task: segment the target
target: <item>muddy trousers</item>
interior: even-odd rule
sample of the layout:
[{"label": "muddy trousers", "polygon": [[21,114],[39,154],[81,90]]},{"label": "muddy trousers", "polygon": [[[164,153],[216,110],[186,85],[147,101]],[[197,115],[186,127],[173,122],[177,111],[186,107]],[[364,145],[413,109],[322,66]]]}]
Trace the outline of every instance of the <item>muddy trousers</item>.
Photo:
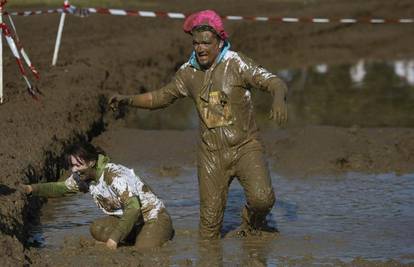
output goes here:
[{"label": "muddy trousers", "polygon": [[248,143],[238,148],[231,148],[215,151],[208,151],[205,147],[201,147],[199,152],[198,173],[200,200],[200,236],[204,239],[215,239],[220,237],[220,231],[222,226],[225,208],[230,184],[233,178],[237,178],[244,190],[247,202],[242,212],[243,225],[254,229],[258,229],[267,224],[266,217],[271,210],[275,202],[275,195],[272,186],[268,168],[265,160],[262,145],[258,140],[253,140]]},{"label": "muddy trousers", "polygon": [[[171,219],[168,213],[165,210],[160,212],[157,219],[147,221],[143,225],[135,226],[129,235],[122,241],[128,243],[135,243],[135,247],[139,249],[148,249],[162,246],[168,240],[172,239],[174,232]],[[102,242],[106,242],[117,225],[120,219],[115,216],[108,216],[95,220],[90,227],[90,232],[94,239]]]}]

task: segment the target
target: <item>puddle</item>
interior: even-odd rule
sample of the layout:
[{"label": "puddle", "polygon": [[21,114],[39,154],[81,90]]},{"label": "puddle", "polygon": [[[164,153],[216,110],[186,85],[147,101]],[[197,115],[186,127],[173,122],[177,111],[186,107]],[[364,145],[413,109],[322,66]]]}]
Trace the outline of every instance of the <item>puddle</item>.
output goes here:
[{"label": "puddle", "polygon": [[[414,127],[414,121],[414,64],[414,60],[401,60],[389,62],[365,61],[361,60],[352,64],[348,64],[331,66],[324,64],[293,70],[281,70],[276,73],[288,83],[289,89],[289,126],[324,125],[350,127],[356,125],[363,127]],[[128,117],[127,127],[147,129],[185,129],[198,127],[198,117],[191,99],[181,99],[165,110],[150,111],[130,109],[134,114]],[[258,124],[262,128],[277,127],[267,119],[271,103],[269,95],[258,90],[253,90],[253,96]]]},{"label": "puddle", "polygon": [[[347,262],[357,257],[362,257],[366,259],[384,261],[391,258],[405,262],[414,262],[413,258],[407,256],[414,255],[414,200],[414,175],[396,176],[392,174],[371,175],[352,173],[339,177],[285,178],[273,174],[272,179],[278,198],[277,204],[272,211],[270,218],[273,224],[277,226],[281,233],[279,239],[268,241],[246,242],[236,239],[224,239],[216,254],[220,262],[237,263],[243,264],[247,256],[250,263],[252,258],[268,265],[280,263],[283,257],[312,257],[314,263],[320,260],[339,259]],[[184,168],[178,177],[170,178],[160,177],[153,173],[143,173],[151,187],[163,198],[172,217],[176,231],[176,238],[164,250],[174,263],[186,258],[196,262],[202,257],[197,241],[197,233],[199,217],[199,205],[196,172],[195,168]],[[88,235],[88,225],[96,218],[103,216],[87,193],[53,200],[42,208],[41,224],[34,229],[32,235],[39,239],[43,247],[57,249],[63,244],[64,236]],[[240,222],[240,211],[245,198],[241,188],[235,180],[231,187],[224,222],[224,231],[233,230]]]}]

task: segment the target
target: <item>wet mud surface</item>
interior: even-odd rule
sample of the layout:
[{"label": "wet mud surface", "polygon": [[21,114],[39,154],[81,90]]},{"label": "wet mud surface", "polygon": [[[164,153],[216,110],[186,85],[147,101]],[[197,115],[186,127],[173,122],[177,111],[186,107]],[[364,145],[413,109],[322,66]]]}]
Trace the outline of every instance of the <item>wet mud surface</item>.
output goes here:
[{"label": "wet mud surface", "polygon": [[[396,266],[413,263],[414,248],[412,244],[414,233],[412,227],[414,216],[412,193],[414,189],[414,174],[410,168],[400,173],[393,171],[403,160],[387,157],[386,140],[396,142],[395,131],[399,132],[399,138],[404,137],[403,129],[360,129],[332,127],[309,127],[305,129],[265,130],[262,135],[267,149],[268,162],[272,171],[272,182],[277,195],[277,203],[269,217],[271,224],[277,227],[281,233],[276,238],[268,236],[252,239],[239,239],[225,236],[239,225],[241,208],[244,202],[244,193],[237,181],[233,182],[228,200],[222,233],[224,237],[220,242],[204,244],[198,241],[199,200],[195,165],[197,134],[196,130],[144,130],[114,127],[94,139],[94,143],[107,151],[115,162],[121,162],[134,168],[164,200],[173,220],[176,233],[174,240],[150,254],[137,251],[132,247],[121,247],[118,252],[108,257],[98,256],[106,249],[94,243],[87,230],[91,221],[103,215],[95,206],[88,194],[50,201],[42,210],[41,223],[34,230],[34,236],[43,248],[30,250],[37,264],[75,262],[79,259],[105,265],[113,263],[131,265],[139,262],[149,266],[154,264],[187,266],[236,265],[271,266],[282,264],[300,266],[341,265]],[[376,132],[383,140],[376,139],[385,148],[370,155],[371,149],[367,143],[352,145],[352,138],[363,139],[367,136],[374,137]],[[362,155],[350,161],[347,167],[337,162],[340,154]],[[351,142],[345,145],[336,147],[329,143],[329,138],[335,139],[337,143]],[[405,129],[406,138],[413,136],[411,129]],[[291,137],[295,142],[284,140],[287,136]],[[278,158],[274,151],[279,155],[284,155],[285,159]],[[334,152],[328,153],[330,147]],[[380,144],[372,144],[375,148]]]},{"label": "wet mud surface", "polygon": [[[286,178],[272,172],[272,182],[278,193],[278,200],[269,217],[270,222],[280,230],[278,238],[263,237],[259,238],[241,239],[226,237],[227,233],[237,227],[240,222],[240,214],[244,196],[242,188],[236,182],[232,185],[226,210],[223,231],[224,238],[221,242],[205,244],[198,242],[197,237],[199,209],[198,192],[196,181],[196,171],[194,167],[181,166],[178,176],[164,177],[153,171],[144,171],[138,166],[134,166],[135,171],[140,174],[164,200],[173,219],[176,232],[174,240],[152,254],[161,264],[181,265],[185,262],[195,265],[212,264],[270,266],[301,259],[316,265],[323,263],[335,265],[339,262],[348,263],[357,258],[382,262],[392,259],[404,263],[412,262],[414,247],[412,242],[414,217],[413,201],[411,195],[414,188],[414,175],[397,176],[393,174],[371,175],[356,173],[332,177],[314,177],[310,179],[294,177]],[[51,257],[50,262],[57,262],[63,257],[71,262],[78,256],[67,253],[74,248],[82,249],[81,255],[93,254],[98,247],[88,235],[88,225],[92,220],[102,216],[87,194],[49,202],[43,209],[41,220],[42,225],[36,231],[36,235],[44,237],[42,254]],[[140,253],[132,247],[122,247],[119,252],[126,258],[120,262],[132,265]],[[105,263],[105,258],[97,259],[97,263]]]},{"label": "wet mud surface", "polygon": [[[283,181],[276,193],[287,197],[279,199],[302,205],[314,194],[318,186],[327,191],[339,191],[345,194],[346,205],[326,221],[333,222],[337,214],[349,213],[353,224],[362,223],[354,232],[342,224],[339,230],[332,226],[313,228],[309,238],[304,238],[305,234],[290,234],[302,223],[310,223],[315,213],[303,213],[299,218],[310,216],[309,220],[288,221],[279,202],[275,212],[275,222],[285,227],[280,238],[267,245],[265,240],[240,241],[227,239],[206,249],[196,241],[197,208],[192,197],[187,198],[177,191],[174,203],[172,196],[164,196],[173,210],[174,205],[189,205],[182,215],[176,214],[177,239],[150,257],[126,247],[114,253],[96,245],[89,238],[68,237],[62,249],[24,249],[27,223],[36,223],[36,215],[32,211],[37,202],[29,201],[18,188],[17,183],[52,180],[55,168],[52,161],[61,154],[63,148],[77,133],[95,135],[102,130],[104,122],[110,129],[95,141],[113,155],[115,161],[143,170],[157,179],[184,179],[194,177],[196,130],[172,131],[168,128],[195,128],[197,120],[179,103],[167,110],[171,120],[181,116],[191,120],[165,127],[166,117],[156,117],[152,125],[143,122],[138,111],[131,110],[125,119],[115,120],[114,115],[104,113],[101,96],[113,93],[137,93],[155,89],[169,81],[177,67],[187,60],[191,49],[189,37],[182,33],[180,20],[101,16],[82,18],[69,16],[66,22],[58,66],[52,69],[50,65],[59,16],[55,15],[15,18],[15,23],[27,52],[43,77],[37,85],[44,95],[39,102],[33,101],[26,92],[13,57],[6,51],[4,56],[6,104],[0,106],[0,175],[0,255],[4,264],[13,266],[29,263],[36,265],[135,265],[139,263],[167,265],[211,264],[212,259],[222,258],[226,264],[240,253],[239,248],[244,246],[246,259],[265,258],[266,264],[319,265],[325,262],[335,265],[343,264],[396,266],[413,261],[412,247],[405,245],[411,233],[392,225],[412,222],[412,209],[400,203],[399,197],[408,204],[407,188],[413,188],[410,174],[414,172],[414,148],[412,106],[413,93],[410,72],[414,55],[413,44],[414,28],[410,25],[386,25],[286,24],[227,21],[225,25],[230,35],[233,49],[245,53],[272,71],[291,81],[292,120],[286,129],[278,130],[266,124],[263,113],[258,112],[269,162],[276,179]],[[142,2],[142,9],[188,12],[206,8],[213,8],[225,15],[302,16],[356,17],[375,15],[379,17],[411,17],[414,9],[413,1],[259,1],[252,9],[250,1],[211,1],[207,3],[174,1],[162,4]],[[365,63],[366,74],[362,84],[350,76],[350,65],[361,71],[361,58]],[[340,251],[344,248],[345,254],[325,255],[337,243]],[[373,229],[366,221],[375,218],[384,223]],[[236,188],[233,206],[237,210],[241,204]],[[294,184],[303,192],[300,199],[294,198]],[[282,249],[304,247],[302,254]],[[354,247],[363,246],[365,253],[353,254]],[[347,180],[359,189],[348,193]],[[387,211],[366,212],[361,210],[382,207]],[[380,73],[384,79],[371,79],[370,73]],[[381,240],[396,242],[394,246],[387,248]],[[141,131],[130,127],[164,130]],[[341,207],[336,197],[330,204]],[[374,196],[362,199],[371,189]],[[319,208],[316,201],[311,209],[316,212]],[[375,234],[382,229],[384,233],[379,239]],[[361,199],[354,208],[351,200]],[[235,220],[237,211],[228,210]],[[360,240],[353,242],[345,233]],[[284,77],[283,70],[294,70]],[[317,230],[328,231],[332,236],[321,233]],[[322,236],[329,236],[328,240],[317,240]],[[363,173],[348,177],[349,172]],[[375,89],[364,89],[364,83]],[[334,95],[328,88],[337,88]],[[325,69],[324,63],[330,67],[324,75]],[[227,224],[235,223],[231,216]],[[306,250],[305,241],[312,244]],[[190,185],[196,189],[195,179]],[[174,185],[160,182],[160,186]],[[207,256],[200,260],[197,255]]]}]

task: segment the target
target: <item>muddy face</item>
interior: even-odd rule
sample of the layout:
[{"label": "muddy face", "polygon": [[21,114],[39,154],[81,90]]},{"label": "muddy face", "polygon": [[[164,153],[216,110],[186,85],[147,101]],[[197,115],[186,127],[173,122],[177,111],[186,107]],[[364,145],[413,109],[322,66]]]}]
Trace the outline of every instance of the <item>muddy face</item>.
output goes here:
[{"label": "muddy face", "polygon": [[[79,162],[74,165],[73,165],[71,169],[76,171],[72,171],[71,177],[73,178],[76,183],[80,192],[86,193],[89,192],[89,188],[90,182],[94,179],[95,175],[93,173],[95,172],[90,168],[83,168],[87,166],[85,163],[79,163]],[[71,156],[71,165],[75,162],[72,160],[76,157]]]},{"label": "muddy face", "polygon": [[92,168],[95,163],[95,161],[87,161],[83,159],[78,156],[72,155],[70,155],[71,172],[75,173],[79,173],[80,175],[80,179],[86,181],[92,180],[94,179],[96,175],[96,171]]},{"label": "muddy face", "polygon": [[200,66],[204,69],[210,68],[219,54],[221,49],[222,43],[215,34],[209,31],[203,31],[201,32],[194,32],[192,36],[193,36],[193,48],[195,52],[197,60]]},{"label": "muddy face", "polygon": [[74,155],[70,155],[70,160],[71,168],[72,172],[82,171],[88,169],[89,165],[86,161],[79,157]]}]

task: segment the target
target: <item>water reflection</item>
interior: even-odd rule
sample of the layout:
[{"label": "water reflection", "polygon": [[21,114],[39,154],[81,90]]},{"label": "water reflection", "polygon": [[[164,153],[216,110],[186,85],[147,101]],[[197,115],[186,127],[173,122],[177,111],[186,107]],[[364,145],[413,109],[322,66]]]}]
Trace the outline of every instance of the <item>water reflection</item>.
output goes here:
[{"label": "water reflection", "polygon": [[319,64],[314,67],[314,68],[317,73],[323,74],[327,73],[328,69],[328,65],[326,64]]},{"label": "water reflection", "polygon": [[[410,127],[414,126],[414,70],[414,60],[399,60],[391,62],[382,62],[361,60],[352,64],[334,65],[330,66],[323,63],[314,66],[291,70],[280,70],[276,72],[279,76],[287,82],[289,87],[289,126],[317,125],[328,125],[349,127],[355,125],[363,127]],[[198,127],[198,117],[191,99],[179,100],[165,110],[150,111],[131,109],[131,113],[127,120],[127,127],[150,129],[185,129]],[[271,101],[267,93],[257,90],[253,90],[253,97],[258,123],[261,128],[271,128],[278,127],[268,119]]]},{"label": "water reflection", "polygon": [[364,60],[359,60],[358,63],[353,66],[351,66],[350,71],[351,80],[357,85],[360,85],[363,81],[366,75],[366,72]]},{"label": "water reflection", "polygon": [[[295,126],[310,125],[328,125],[349,127],[353,125],[358,125],[362,127],[414,127],[414,108],[412,104],[414,99],[414,87],[410,83],[410,75],[414,75],[411,66],[412,61],[405,61],[401,63],[368,62],[361,60],[352,65],[344,65],[330,66],[326,73],[320,73],[311,68],[305,68],[301,70],[292,70],[294,76],[291,82],[289,82],[290,90],[289,100],[290,124]],[[273,127],[269,122],[261,119],[262,126]],[[258,116],[265,111],[261,109]]]},{"label": "water reflection", "polygon": [[399,60],[401,61],[396,61],[394,64],[394,70],[397,76],[406,79],[407,83],[411,84],[409,85],[414,85],[414,60],[406,61]]}]

